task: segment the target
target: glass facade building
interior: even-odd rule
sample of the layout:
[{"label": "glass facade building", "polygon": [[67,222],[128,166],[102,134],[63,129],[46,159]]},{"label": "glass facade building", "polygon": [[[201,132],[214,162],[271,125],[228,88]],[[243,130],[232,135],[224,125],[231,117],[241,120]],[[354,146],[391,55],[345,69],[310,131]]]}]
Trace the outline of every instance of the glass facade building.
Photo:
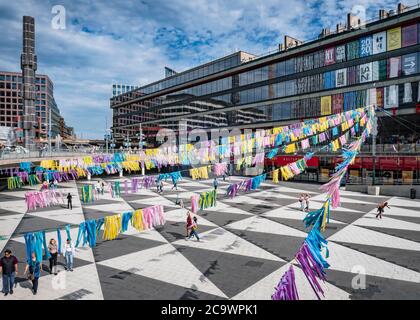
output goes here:
[{"label": "glass facade building", "polygon": [[395,116],[417,115],[420,98],[420,69],[418,65],[420,57],[420,9],[415,9],[370,23],[363,28],[345,28],[340,32],[259,58],[244,52],[239,52],[131,91],[112,98],[110,104],[113,114],[113,133],[117,141],[129,137],[135,137],[141,124],[143,132],[151,138],[161,128],[178,129],[180,122],[187,124],[188,129],[225,127],[232,128],[259,128],[291,123],[304,119],[323,116],[373,104]]}]

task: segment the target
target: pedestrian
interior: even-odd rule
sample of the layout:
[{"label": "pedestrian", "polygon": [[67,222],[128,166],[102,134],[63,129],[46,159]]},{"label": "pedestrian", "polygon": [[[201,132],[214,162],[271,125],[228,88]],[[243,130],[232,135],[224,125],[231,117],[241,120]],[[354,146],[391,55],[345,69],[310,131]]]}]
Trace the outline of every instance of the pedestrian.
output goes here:
[{"label": "pedestrian", "polygon": [[299,195],[300,209],[302,211],[304,211],[304,195],[302,194]]},{"label": "pedestrian", "polygon": [[49,181],[48,183],[48,181],[45,181],[42,183],[41,190],[39,191],[48,190]]},{"label": "pedestrian", "polygon": [[390,208],[388,204],[388,202],[384,202],[384,203],[379,204],[377,209],[378,215],[377,213],[376,218],[378,218],[378,216],[381,220],[382,219],[382,215],[384,212],[385,207]]},{"label": "pedestrian", "polygon": [[63,248],[62,253],[65,258],[66,262],[66,270],[72,272],[73,270],[74,252],[74,245],[71,240],[72,239],[67,239],[66,243],[65,243]]},{"label": "pedestrian", "polygon": [[160,184],[160,193],[163,194],[163,188],[164,184],[162,179],[159,184]]},{"label": "pedestrian", "polygon": [[55,179],[54,178],[53,185],[54,189],[57,190],[58,186],[58,181]]},{"label": "pedestrian", "polygon": [[305,194],[304,198],[306,206],[305,210],[308,212],[309,210],[309,201],[310,197],[309,194]]},{"label": "pedestrian", "polygon": [[171,192],[175,187],[175,191],[176,189],[178,192],[177,186],[177,182],[175,179],[173,183],[174,183],[174,184],[172,188],[171,187]]},{"label": "pedestrian", "polygon": [[160,192],[160,181],[157,179],[155,181],[158,195]]},{"label": "pedestrian", "polygon": [[95,188],[98,194],[101,193],[101,182],[99,181],[97,181]]},{"label": "pedestrian", "polygon": [[213,184],[214,190],[217,190],[218,185],[218,181],[217,178],[214,178]]},{"label": "pedestrian", "polygon": [[33,252],[31,256],[31,260],[27,263],[24,274],[25,274],[29,271],[28,275],[28,279],[32,281],[32,290],[34,295],[38,294],[37,293],[40,274],[42,270],[42,265],[38,260],[37,262],[36,254]]},{"label": "pedestrian", "polygon": [[195,236],[198,242],[199,240],[200,242],[200,239],[197,232],[198,225],[197,224],[197,218],[196,215],[193,219],[193,222],[191,228],[190,234],[188,238],[189,239],[193,236]]},{"label": "pedestrian", "polygon": [[48,244],[48,249],[50,254],[49,263],[49,270],[50,274],[54,273],[54,275],[57,275],[57,263],[58,249],[57,244],[55,239],[50,239],[49,246]]},{"label": "pedestrian", "polygon": [[101,181],[101,195],[104,195],[105,183],[104,181]]},{"label": "pedestrian", "polygon": [[6,297],[9,294],[13,294],[13,290],[15,278],[18,274],[18,261],[16,257],[12,255],[12,252],[9,248],[4,251],[4,256],[0,260],[0,273],[2,273],[2,282],[3,286],[2,291]]},{"label": "pedestrian", "polygon": [[189,210],[187,213],[186,231],[186,239],[188,239],[192,225],[193,225],[193,221],[191,216],[191,212]]},{"label": "pedestrian", "polygon": [[223,177],[223,181],[225,181],[226,177],[226,174],[224,172],[222,176]]},{"label": "pedestrian", "polygon": [[72,195],[69,193],[68,192],[67,199],[67,209],[73,210],[72,209]]}]

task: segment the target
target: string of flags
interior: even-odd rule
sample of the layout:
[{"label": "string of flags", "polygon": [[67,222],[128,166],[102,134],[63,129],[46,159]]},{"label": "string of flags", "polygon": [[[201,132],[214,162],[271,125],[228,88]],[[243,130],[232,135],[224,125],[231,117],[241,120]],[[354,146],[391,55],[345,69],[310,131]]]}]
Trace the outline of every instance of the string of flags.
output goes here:
[{"label": "string of flags", "polygon": [[[317,297],[319,300],[324,293],[318,279],[326,281],[325,270],[330,266],[325,259],[329,257],[329,252],[327,246],[328,241],[323,236],[321,232],[325,230],[325,225],[329,222],[330,209],[339,206],[339,188],[341,179],[343,178],[349,166],[354,160],[360,150],[362,144],[371,133],[374,114],[374,109],[370,107],[369,116],[365,128],[361,135],[357,140],[352,142],[347,148],[343,148],[342,155],[343,161],[337,165],[334,173],[327,184],[323,185],[321,189],[327,192],[327,199],[322,207],[314,212],[309,212],[303,221],[307,227],[311,225],[313,226],[311,230],[308,234],[303,244],[295,255],[295,259],[300,266]],[[275,288],[275,292],[272,296],[272,300],[295,300],[299,299],[296,288],[293,268],[292,264]],[[325,258],[321,254],[325,250]]]}]

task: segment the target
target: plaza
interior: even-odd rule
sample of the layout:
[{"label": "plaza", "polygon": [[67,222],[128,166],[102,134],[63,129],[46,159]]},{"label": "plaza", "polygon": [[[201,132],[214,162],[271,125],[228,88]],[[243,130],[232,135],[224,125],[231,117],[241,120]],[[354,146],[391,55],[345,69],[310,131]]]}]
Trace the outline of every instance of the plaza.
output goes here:
[{"label": "plaza", "polygon": [[[173,299],[197,300],[202,299],[215,300],[222,299],[269,300],[282,276],[293,262],[300,299],[317,299],[294,257],[309,232],[302,221],[307,213],[300,211],[298,199],[301,192],[310,194],[310,210],[319,209],[326,199],[319,189],[320,185],[291,182],[274,183],[267,179],[258,190],[242,193],[231,199],[226,196],[227,186],[245,179],[237,175],[219,179],[217,206],[197,211],[199,240],[185,240],[186,209],[191,207],[191,195],[212,190],[214,179],[194,181],[185,176],[178,183],[178,190],[171,190],[173,184],[165,183],[163,195],[158,194],[155,189],[140,189],[135,193],[123,191],[118,199],[107,192],[92,203],[80,203],[81,185],[94,184],[103,179],[108,182],[131,180],[134,176],[103,176],[90,181],[82,180],[59,183],[58,191],[73,194],[73,210],[67,209],[65,205],[48,207],[27,212],[24,196],[25,192],[38,190],[39,186],[25,186],[21,189],[0,191],[0,250],[10,248],[19,261],[19,273],[13,295],[9,295],[1,300],[40,299],[76,300],[80,299],[99,300],[125,299],[150,300]],[[406,198],[366,195],[341,189],[341,207],[331,210],[331,218],[325,233],[329,249],[327,281],[321,284],[327,300],[344,299],[420,299],[420,201]],[[163,205],[166,222],[163,226],[140,232],[131,226],[114,241],[103,241],[101,229],[95,248],[79,246],[75,252],[74,272],[64,272],[64,257],[59,258],[60,271],[57,276],[48,274],[48,260],[44,260],[37,296],[32,295],[30,281],[22,275],[26,259],[24,233],[46,230],[46,239],[57,238],[56,230],[70,223],[72,240],[77,238],[78,226],[81,222],[152,206]],[[383,219],[375,219],[377,205],[386,200],[391,208],[386,210]],[[177,198],[184,200],[185,210],[175,203]]]}]

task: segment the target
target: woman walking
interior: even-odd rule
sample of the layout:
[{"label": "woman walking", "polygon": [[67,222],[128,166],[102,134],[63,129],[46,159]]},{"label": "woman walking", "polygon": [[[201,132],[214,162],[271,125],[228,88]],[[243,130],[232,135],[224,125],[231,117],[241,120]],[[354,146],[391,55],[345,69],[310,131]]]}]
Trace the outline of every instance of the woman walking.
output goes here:
[{"label": "woman walking", "polygon": [[304,200],[305,200],[306,207],[305,209],[308,213],[309,209],[309,201],[310,197],[309,194],[305,194]]},{"label": "woman walking", "polygon": [[379,217],[381,219],[382,219],[382,215],[384,212],[385,207],[390,208],[388,205],[388,202],[384,202],[384,203],[378,205],[377,211],[378,213],[376,216],[377,219]]},{"label": "woman walking", "polygon": [[65,256],[66,264],[66,270],[72,272],[73,270],[74,251],[74,246],[71,240],[72,239],[67,239],[66,243],[65,243],[62,251],[64,258]]},{"label": "woman walking", "polygon": [[189,210],[187,213],[186,231],[186,239],[188,239],[190,231],[192,227],[193,223],[191,215],[191,213]]},{"label": "woman walking", "polygon": [[300,194],[299,196],[300,208],[301,211],[304,211],[304,194]]},{"label": "woman walking", "polygon": [[190,234],[188,238],[189,239],[193,236],[195,236],[198,242],[199,240],[200,242],[200,239],[196,230],[197,230],[198,227],[197,222],[197,217],[195,217],[194,216],[193,221],[191,228]]},{"label": "woman walking", "polygon": [[49,263],[50,271],[49,269],[50,274],[54,273],[54,275],[57,275],[57,263],[58,249],[57,244],[55,239],[51,239],[49,243],[48,248],[50,254]]},{"label": "woman walking", "polygon": [[36,295],[37,294],[39,277],[42,270],[42,264],[38,261],[37,261],[35,253],[32,253],[31,258],[31,260],[27,264],[24,273],[25,275],[29,270],[28,279],[32,281],[32,290],[34,295]]}]

